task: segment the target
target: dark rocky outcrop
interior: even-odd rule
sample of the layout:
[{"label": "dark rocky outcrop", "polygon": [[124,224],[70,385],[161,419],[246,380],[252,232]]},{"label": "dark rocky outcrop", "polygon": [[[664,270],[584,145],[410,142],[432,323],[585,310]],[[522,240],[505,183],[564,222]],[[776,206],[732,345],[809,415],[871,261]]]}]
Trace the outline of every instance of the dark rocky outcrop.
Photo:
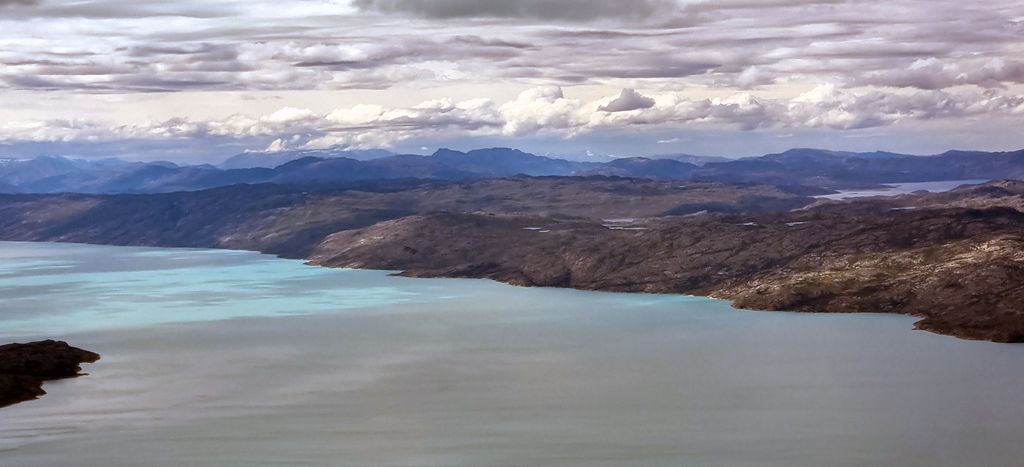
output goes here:
[{"label": "dark rocky outcrop", "polygon": [[0,346],[0,407],[38,398],[46,393],[41,387],[45,381],[80,376],[80,364],[96,362],[100,357],[98,354],[73,347],[62,341],[47,340],[22,344],[15,343]]}]

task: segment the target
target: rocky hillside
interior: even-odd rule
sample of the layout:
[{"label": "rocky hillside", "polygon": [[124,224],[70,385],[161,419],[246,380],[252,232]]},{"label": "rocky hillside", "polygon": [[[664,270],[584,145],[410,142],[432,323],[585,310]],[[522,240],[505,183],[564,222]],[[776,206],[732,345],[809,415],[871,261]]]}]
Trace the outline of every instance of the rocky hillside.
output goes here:
[{"label": "rocky hillside", "polygon": [[963,337],[1008,342],[1024,342],[1024,182],[1005,181],[966,187],[947,193],[832,201],[811,198],[812,188],[668,182],[615,178],[514,178],[465,182],[384,182],[322,190],[274,186],[237,186],[199,192],[150,195],[0,195],[0,239],[136,245],[209,247],[257,250],[295,258],[310,258],[318,265],[399,270],[410,276],[488,278],[525,286],[551,286],[614,291],[702,294],[733,300],[739,307],[773,310],[904,313],[922,317],[920,328]]},{"label": "rocky hillside", "polygon": [[926,194],[822,204],[810,209],[754,216],[713,214],[647,219],[613,223],[564,218],[443,213],[413,216],[331,235],[314,252],[313,263],[329,266],[403,270],[406,275],[425,277],[483,277],[525,286],[551,286],[613,291],[702,294],[733,300],[737,306],[750,309],[844,312],[891,312],[921,316],[920,328],[967,338],[1009,342],[1024,342],[1024,214],[1019,209],[1024,183],[1001,182],[945,194]]},{"label": "rocky hillside", "polygon": [[738,186],[710,183],[684,183],[600,177],[582,178],[542,178],[521,177],[461,183],[438,181],[391,181],[356,183],[339,188],[287,187],[274,185],[234,186],[202,191],[144,195],[0,195],[0,240],[73,242],[124,245],[205,247],[256,250],[294,258],[304,258],[330,233],[370,226],[375,223],[416,214],[440,211],[587,217],[593,219],[658,216],[699,212],[761,212],[779,208],[790,209],[805,206],[815,201],[806,195],[821,192],[802,187]]}]

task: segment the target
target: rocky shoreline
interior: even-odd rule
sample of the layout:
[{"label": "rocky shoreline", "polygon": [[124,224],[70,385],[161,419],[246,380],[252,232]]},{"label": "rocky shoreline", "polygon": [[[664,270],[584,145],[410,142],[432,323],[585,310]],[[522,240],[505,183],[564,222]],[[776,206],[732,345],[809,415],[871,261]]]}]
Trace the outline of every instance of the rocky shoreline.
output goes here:
[{"label": "rocky shoreline", "polygon": [[845,313],[884,312],[922,317],[917,328],[957,337],[1002,342],[1024,342],[1024,182],[1007,180],[962,187],[952,191],[838,201],[812,199],[799,187],[664,182],[611,178],[515,178],[462,183],[413,182],[340,190],[312,191],[296,187],[255,186],[163,195],[38,195],[0,196],[0,240],[253,250],[295,259],[304,258],[319,266],[395,270],[414,277],[486,278],[523,286],[565,287],[590,290],[701,295],[725,299],[744,309]]},{"label": "rocky shoreline", "polygon": [[[1005,342],[1024,342],[1024,289],[1019,282],[1024,268],[1024,214],[1009,215],[988,209],[954,209],[929,212],[901,212],[869,222],[863,219],[798,220],[805,217],[761,218],[756,223],[744,217],[712,216],[699,220],[647,221],[643,230],[610,230],[598,224],[579,221],[545,222],[536,218],[441,214],[401,219],[365,229],[332,235],[320,246],[310,263],[320,266],[396,270],[409,277],[485,278],[522,286],[563,287],[588,290],[651,293],[682,293],[730,300],[740,309],[845,313],[860,312],[899,313],[922,317],[917,328],[963,338]],[[934,239],[916,239],[908,246],[905,236],[935,228]],[[899,230],[879,235],[878,226],[899,226]],[[525,229],[540,224],[547,232]]]},{"label": "rocky shoreline", "polygon": [[42,389],[43,382],[81,376],[81,363],[95,363],[100,358],[98,354],[74,347],[62,341],[46,340],[35,342],[0,345],[0,408],[39,398],[47,393]]},{"label": "rocky shoreline", "polygon": [[742,215],[712,214],[631,220],[627,223],[611,224],[584,219],[461,213],[436,213],[409,217],[330,235],[314,252],[311,263],[323,266],[399,270],[406,276],[486,278],[517,285],[559,287],[622,292],[681,293],[726,299],[743,309],[843,313],[866,312],[896,313],[922,317],[916,328],[962,338],[1011,343],[1024,341],[1024,214],[1021,210],[1024,182],[999,182],[942,194],[923,194],[826,204],[789,212]]}]

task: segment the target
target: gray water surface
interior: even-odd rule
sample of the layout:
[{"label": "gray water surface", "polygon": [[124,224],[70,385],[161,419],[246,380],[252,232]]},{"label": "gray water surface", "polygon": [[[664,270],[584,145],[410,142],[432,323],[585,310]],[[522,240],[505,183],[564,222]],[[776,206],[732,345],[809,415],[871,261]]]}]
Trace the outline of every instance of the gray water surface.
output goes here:
[{"label": "gray water surface", "polygon": [[984,183],[990,181],[981,179],[938,181],[886,184],[884,188],[859,190],[848,190],[842,191],[832,194],[817,196],[819,198],[838,200],[854,198],[880,196],[894,196],[913,193],[917,191],[940,192],[950,191],[963,185],[968,185]]},{"label": "gray water surface", "polygon": [[826,315],[737,311],[724,302],[694,297],[614,294],[555,289],[529,289],[476,280],[430,280],[389,277],[385,272],[322,269],[253,253],[44,244],[0,243],[0,342],[55,337],[103,354],[103,360],[86,368],[90,376],[48,384],[45,398],[0,410],[0,466],[228,466],[239,465],[446,466],[907,466],[1018,465],[1024,456],[1024,347],[967,341],[910,330],[914,319],[889,315]]}]

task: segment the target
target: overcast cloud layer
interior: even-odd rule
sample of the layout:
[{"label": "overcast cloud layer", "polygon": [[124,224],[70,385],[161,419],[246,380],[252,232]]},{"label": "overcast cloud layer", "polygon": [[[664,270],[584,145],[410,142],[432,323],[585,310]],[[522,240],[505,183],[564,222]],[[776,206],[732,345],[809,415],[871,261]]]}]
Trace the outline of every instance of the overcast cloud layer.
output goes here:
[{"label": "overcast cloud layer", "polygon": [[[836,149],[872,147],[924,153],[958,140],[982,150],[1024,147],[1019,128],[1024,115],[1024,4],[1016,0],[989,0],[974,4],[944,0],[763,0],[674,1],[548,0],[279,0],[225,1],[0,0],[0,156],[56,150],[140,158],[157,157],[153,147],[202,147],[196,158],[237,150],[327,147],[388,147],[400,150],[520,141],[536,150],[620,153],[679,152],[753,154],[806,143],[799,136],[815,132],[814,144],[831,134]],[[601,147],[602,134],[615,134],[616,144]]]}]

